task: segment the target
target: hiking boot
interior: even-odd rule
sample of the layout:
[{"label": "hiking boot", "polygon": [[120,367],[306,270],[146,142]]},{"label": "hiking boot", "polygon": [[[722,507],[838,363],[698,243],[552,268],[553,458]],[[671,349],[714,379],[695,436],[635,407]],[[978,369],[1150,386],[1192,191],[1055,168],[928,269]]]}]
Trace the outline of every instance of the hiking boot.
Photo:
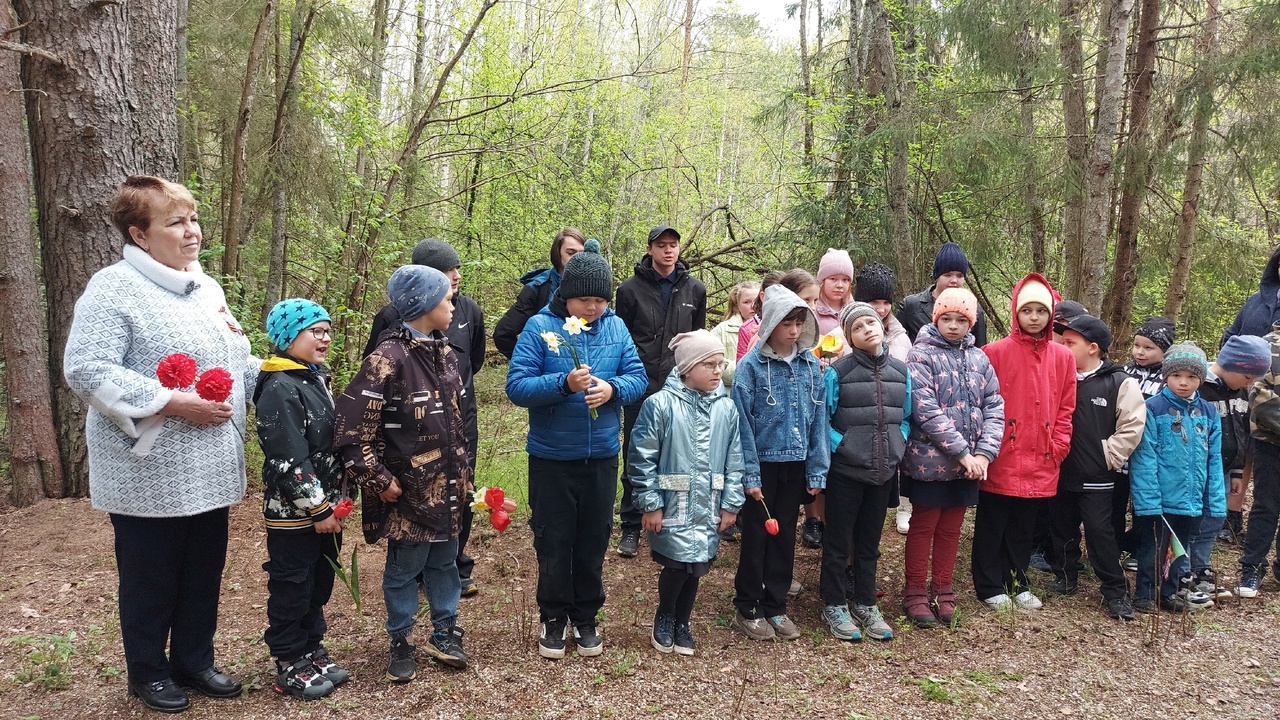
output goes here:
[{"label": "hiking boot", "polygon": [[1053,573],[1051,566],[1046,562],[1045,553],[1037,551],[1032,553],[1029,560],[1028,568],[1047,573]]},{"label": "hiking boot", "polygon": [[873,640],[886,641],[893,640],[893,631],[890,625],[885,621],[879,608],[875,605],[852,605],[850,609],[850,613],[865,635]]},{"label": "hiking boot", "polygon": [[449,667],[460,669],[465,669],[468,664],[469,658],[463,649],[464,630],[456,625],[445,630],[436,630],[431,636],[424,649],[431,656],[439,662]]},{"label": "hiking boot", "polygon": [[1135,620],[1134,607],[1127,596],[1103,601],[1104,607],[1108,616],[1114,619],[1126,621],[1131,621]]},{"label": "hiking boot", "polygon": [[638,554],[638,548],[640,537],[639,529],[624,529],[617,547],[617,554],[628,559],[634,557]]},{"label": "hiking boot", "polygon": [[809,518],[804,521],[801,538],[803,545],[808,548],[816,549],[821,547],[824,528],[824,523],[820,520],[816,518]]},{"label": "hiking boot", "polygon": [[474,580],[469,578],[461,580],[461,592],[460,597],[472,597],[478,595],[480,591],[477,584]]},{"label": "hiking boot", "polygon": [[587,623],[574,626],[573,633],[578,655],[584,657],[599,656],[603,651],[603,642],[594,623]]},{"label": "hiking boot", "polygon": [[1259,567],[1255,566],[1242,566],[1241,576],[1236,589],[1235,594],[1241,598],[1253,598],[1257,597],[1262,578],[1262,573]]},{"label": "hiking boot", "polygon": [[1197,581],[1195,576],[1189,573],[1179,578],[1179,588],[1176,594],[1184,599],[1187,603],[1205,608],[1214,606],[1213,596],[1196,588]]},{"label": "hiking boot", "polygon": [[306,655],[290,664],[281,662],[277,663],[277,675],[272,688],[279,694],[287,695],[304,700],[315,700],[326,696],[333,692],[335,686]]},{"label": "hiking boot", "polygon": [[953,625],[956,608],[956,600],[951,586],[936,587],[930,582],[930,604],[939,622],[949,627]]},{"label": "hiking boot", "polygon": [[1076,594],[1078,591],[1078,580],[1074,578],[1059,577],[1048,587],[1048,594],[1056,596],[1067,596]]},{"label": "hiking boot", "polygon": [[566,622],[562,619],[555,619],[543,622],[542,632],[538,644],[538,652],[541,657],[549,659],[560,659],[564,657],[565,653]]},{"label": "hiking boot", "polygon": [[177,713],[186,710],[190,704],[189,698],[186,692],[171,679],[142,683],[129,682],[128,686],[130,694],[136,696],[146,708],[165,713]]},{"label": "hiking boot", "polygon": [[923,587],[907,587],[904,591],[902,608],[905,616],[916,628],[932,628],[937,626],[938,619],[930,608],[927,595]]},{"label": "hiking boot", "polygon": [[787,592],[787,596],[798,596],[803,590],[803,585],[798,581],[793,579],[791,582]]},{"label": "hiking boot", "polygon": [[349,677],[348,671],[333,662],[323,645],[303,657],[308,659],[323,676],[332,683],[335,688],[347,681]]},{"label": "hiking boot", "polygon": [[832,634],[836,639],[854,641],[861,640],[861,632],[851,617],[847,606],[841,605],[827,605],[823,611],[823,618],[827,623]]},{"label": "hiking boot", "polygon": [[739,611],[734,614],[733,626],[740,630],[751,639],[759,641],[771,641],[776,639],[776,633],[772,625],[763,618],[748,618]]},{"label": "hiking boot", "polygon": [[672,653],[674,645],[675,616],[658,612],[654,617],[651,641],[655,649],[663,653]]},{"label": "hiking boot", "polygon": [[1014,601],[1009,595],[1002,593],[994,596],[982,599],[983,603],[993,610],[998,611],[1012,610],[1014,606]]},{"label": "hiking boot", "polygon": [[690,624],[686,623],[676,623],[674,630],[674,649],[676,654],[687,656],[691,656],[695,654],[696,648],[696,643],[692,635]]},{"label": "hiking boot", "polygon": [[1132,601],[1132,607],[1135,612],[1146,614],[1157,614],[1158,608],[1154,600],[1150,598],[1134,598]]},{"label": "hiking boot", "polygon": [[1024,591],[1014,596],[1013,601],[1020,609],[1037,610],[1043,607],[1042,601],[1035,595],[1029,591]]},{"label": "hiking boot", "polygon": [[386,671],[388,679],[396,683],[405,683],[415,679],[417,666],[415,655],[416,647],[405,638],[391,639],[389,654],[390,658]]},{"label": "hiking boot", "polygon": [[773,629],[777,638],[781,640],[794,640],[800,637],[801,633],[791,620],[784,613],[766,618],[767,622]]}]

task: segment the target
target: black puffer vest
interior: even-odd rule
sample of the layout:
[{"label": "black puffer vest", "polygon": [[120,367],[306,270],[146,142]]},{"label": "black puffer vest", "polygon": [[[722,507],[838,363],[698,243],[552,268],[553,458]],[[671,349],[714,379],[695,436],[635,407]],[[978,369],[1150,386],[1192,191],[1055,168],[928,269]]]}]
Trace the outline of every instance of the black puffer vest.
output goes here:
[{"label": "black puffer vest", "polygon": [[842,434],[842,440],[832,451],[829,475],[876,485],[884,484],[895,472],[905,453],[905,441],[901,429],[906,399],[908,371],[906,365],[884,353],[875,358],[855,349],[851,354],[834,362],[831,367],[837,376],[839,388],[838,406],[831,420],[832,428]]}]

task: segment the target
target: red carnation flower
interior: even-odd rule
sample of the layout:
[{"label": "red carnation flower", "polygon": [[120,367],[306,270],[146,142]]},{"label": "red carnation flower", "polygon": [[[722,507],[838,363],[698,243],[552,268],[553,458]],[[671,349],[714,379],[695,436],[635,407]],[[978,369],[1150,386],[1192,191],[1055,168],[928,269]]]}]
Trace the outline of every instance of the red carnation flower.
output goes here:
[{"label": "red carnation flower", "polygon": [[207,370],[201,374],[195,386],[197,394],[203,399],[213,402],[224,402],[230,397],[233,385],[233,380],[231,375],[225,368],[218,367]]},{"label": "red carnation flower", "polygon": [[334,507],[333,515],[340,520],[344,519],[351,514],[354,508],[353,502],[349,498],[345,498]]},{"label": "red carnation flower", "polygon": [[157,377],[163,387],[175,390],[188,387],[195,381],[197,372],[197,364],[195,360],[182,353],[173,353],[161,359],[157,367]]}]

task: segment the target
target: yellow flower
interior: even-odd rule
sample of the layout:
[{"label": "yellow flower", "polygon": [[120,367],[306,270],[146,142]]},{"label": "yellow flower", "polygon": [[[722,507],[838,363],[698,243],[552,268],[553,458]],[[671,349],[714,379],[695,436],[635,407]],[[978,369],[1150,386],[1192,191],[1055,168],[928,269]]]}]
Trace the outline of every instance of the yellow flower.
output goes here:
[{"label": "yellow flower", "polygon": [[561,341],[561,339],[559,335],[551,331],[546,331],[541,334],[542,339],[546,342],[549,350],[558,354]]},{"label": "yellow flower", "polygon": [[564,322],[563,329],[570,335],[576,335],[584,331],[590,331],[590,326],[583,320],[576,316],[571,316]]},{"label": "yellow flower", "polygon": [[818,345],[814,350],[814,354],[820,358],[829,358],[837,355],[844,350],[844,343],[837,337],[831,334],[827,334],[822,337]]}]

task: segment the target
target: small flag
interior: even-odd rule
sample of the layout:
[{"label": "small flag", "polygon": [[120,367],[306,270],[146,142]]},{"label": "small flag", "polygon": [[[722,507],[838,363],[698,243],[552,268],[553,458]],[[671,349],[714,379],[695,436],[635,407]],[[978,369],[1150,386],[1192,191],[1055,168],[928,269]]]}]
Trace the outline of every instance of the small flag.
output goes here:
[{"label": "small flag", "polygon": [[1187,554],[1182,544],[1170,525],[1162,516],[1162,520],[1165,524],[1169,532],[1169,540],[1167,552],[1163,568],[1163,577],[1168,578],[1171,564],[1179,558],[1187,555]]}]

